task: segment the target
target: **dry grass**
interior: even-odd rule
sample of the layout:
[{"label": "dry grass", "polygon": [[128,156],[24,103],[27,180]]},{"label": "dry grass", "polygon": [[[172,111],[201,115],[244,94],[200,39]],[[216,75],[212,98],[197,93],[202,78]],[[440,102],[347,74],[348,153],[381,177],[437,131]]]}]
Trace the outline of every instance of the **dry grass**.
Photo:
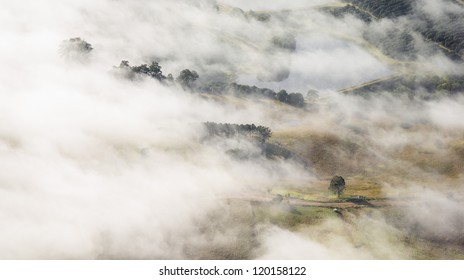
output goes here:
[{"label": "dry grass", "polygon": [[[337,196],[328,191],[328,187],[330,182],[330,178],[313,182],[309,186],[299,187],[289,185],[285,186],[276,187],[271,190],[271,193],[275,195],[279,194],[283,196],[289,195],[290,197],[310,201],[315,201],[326,202],[339,200]],[[382,199],[386,197],[385,193],[382,191],[382,187],[380,183],[374,179],[367,178],[360,176],[346,177],[346,188],[343,197],[363,196],[369,199]]]},{"label": "dry grass", "polygon": [[254,208],[255,218],[258,223],[270,223],[286,229],[297,229],[298,227],[312,225],[317,225],[329,218],[336,218],[337,215],[330,208],[312,207],[296,207],[290,210],[290,209],[277,205],[267,205],[263,206],[259,206]]},{"label": "dry grass", "polygon": [[333,176],[337,174],[350,175],[355,175],[361,173],[365,170],[369,156],[367,152],[363,149],[361,145],[347,138],[342,138],[334,134],[327,133],[323,133],[316,131],[295,128],[290,130],[274,132],[271,142],[278,144],[290,150],[308,162],[317,174],[324,176]]},{"label": "dry grass", "polygon": [[[327,180],[336,175],[351,178],[354,191],[360,195],[379,197],[379,185],[385,184],[396,185],[403,185],[413,183],[421,185],[442,185],[444,181],[460,181],[464,170],[464,136],[454,135],[440,144],[430,141],[424,136],[424,143],[407,143],[390,147],[380,147],[362,135],[351,135],[342,131],[335,133],[322,132],[308,127],[304,128],[293,128],[274,132],[271,142],[280,145],[294,153],[307,162],[313,173]],[[430,127],[420,127],[410,128],[406,133],[410,133],[413,140],[418,133],[433,134]],[[374,186],[373,191],[369,190],[370,186]]]}]

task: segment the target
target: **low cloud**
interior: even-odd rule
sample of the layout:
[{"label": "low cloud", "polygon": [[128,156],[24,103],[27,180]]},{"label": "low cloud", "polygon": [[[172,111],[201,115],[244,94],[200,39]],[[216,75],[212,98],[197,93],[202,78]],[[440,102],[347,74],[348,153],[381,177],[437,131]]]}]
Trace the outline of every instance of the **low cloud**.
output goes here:
[{"label": "low cloud", "polygon": [[[405,146],[412,145],[432,154],[437,162],[457,166],[463,158],[448,156],[460,150],[462,98],[446,98],[436,101],[411,101],[403,96],[396,99],[382,94],[369,100],[337,94],[335,90],[389,75],[396,70],[357,40],[366,33],[390,28],[395,24],[391,21],[366,24],[352,16],[338,19],[317,10],[294,11],[285,21],[277,15],[264,22],[216,9],[215,1],[98,1],[38,1],[6,2],[0,13],[1,52],[0,85],[0,208],[0,259],[136,259],[221,257],[277,259],[288,258],[342,259],[359,258],[406,258],[411,255],[395,252],[401,233],[381,215],[353,217],[352,224],[335,219],[318,226],[290,231],[267,225],[255,225],[253,221],[235,221],[228,199],[266,190],[283,182],[296,182],[308,187],[317,179],[328,175],[310,163],[305,165],[300,160],[266,159],[257,143],[241,139],[205,141],[204,122],[232,123],[265,125],[278,132],[291,128],[304,128],[317,135],[330,135],[339,145],[333,154],[342,162],[354,162],[349,156],[359,156],[357,170],[370,166],[388,174],[385,184],[394,189],[419,177],[461,185],[460,169],[433,173],[413,158],[402,157]],[[203,79],[219,77],[258,86],[306,93],[310,88],[319,90],[320,100],[305,111],[260,99],[247,99],[230,96],[220,99],[187,92],[176,86],[168,87],[155,80],[128,81],[116,77],[111,68],[127,59],[133,66],[159,60],[164,74],[176,75],[184,68],[197,70]],[[440,236],[461,233],[457,224],[462,215],[458,201],[425,191],[425,204],[406,212],[411,219],[406,224],[408,228],[414,223]],[[264,10],[293,9],[324,4],[329,1],[274,1],[270,3],[255,1],[223,1],[247,11],[251,9]],[[69,61],[59,51],[63,40],[80,37],[93,45],[87,61]],[[420,54],[424,48],[418,48],[417,64],[427,60],[423,71],[438,68],[454,73],[462,73],[462,66],[438,53],[431,58]],[[290,78],[279,83],[259,81],[258,75],[270,65],[291,69]],[[297,52],[285,52],[271,44],[275,34],[289,34],[297,40]],[[434,222],[418,214],[438,210],[445,224],[434,232]],[[225,151],[241,148],[254,156],[239,161]],[[367,237],[346,235],[368,228],[364,234],[375,237],[376,243],[366,244]],[[236,248],[236,254],[217,254],[211,244],[220,248]],[[238,246],[244,239],[249,243],[245,254]],[[225,216],[210,217],[222,209]],[[234,220],[230,228],[220,221]],[[412,166],[407,176],[399,171]],[[250,238],[237,238],[243,230]],[[215,228],[205,226],[215,220]],[[427,0],[426,11],[433,10]]]}]

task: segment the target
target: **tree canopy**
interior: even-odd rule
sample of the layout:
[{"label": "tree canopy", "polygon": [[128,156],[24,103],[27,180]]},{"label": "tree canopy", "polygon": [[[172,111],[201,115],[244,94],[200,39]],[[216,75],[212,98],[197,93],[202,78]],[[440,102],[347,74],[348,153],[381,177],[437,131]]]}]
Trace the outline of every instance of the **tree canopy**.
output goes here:
[{"label": "tree canopy", "polygon": [[334,176],[331,180],[330,182],[329,189],[331,192],[337,194],[338,198],[339,197],[342,195],[345,188],[345,181],[343,177],[339,176]]},{"label": "tree canopy", "polygon": [[114,67],[117,71],[118,75],[131,80],[139,79],[145,77],[149,77],[155,79],[159,81],[163,81],[167,79],[167,77],[163,75],[161,68],[157,61],[153,61],[150,65],[144,64],[137,66],[130,66],[129,61],[123,60],[118,67]]},{"label": "tree canopy", "polygon": [[198,73],[196,71],[192,71],[188,69],[185,69],[181,71],[179,75],[176,79],[176,82],[180,84],[183,88],[187,88],[192,89],[192,87],[194,83],[199,77]]}]

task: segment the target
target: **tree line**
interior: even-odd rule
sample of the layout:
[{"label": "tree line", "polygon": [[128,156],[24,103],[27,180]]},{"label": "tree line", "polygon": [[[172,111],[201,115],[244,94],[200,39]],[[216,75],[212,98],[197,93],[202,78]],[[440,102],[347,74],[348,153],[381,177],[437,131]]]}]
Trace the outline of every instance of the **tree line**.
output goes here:
[{"label": "tree line", "polygon": [[240,137],[245,137],[252,140],[255,140],[260,143],[264,143],[272,136],[272,132],[270,128],[261,125],[257,126],[254,124],[235,124],[225,123],[205,122],[204,125],[209,136],[216,136],[230,138],[239,136]]},{"label": "tree line", "polygon": [[300,93],[289,93],[285,90],[281,90],[277,92],[267,88],[260,88],[255,86],[251,86],[234,83],[226,83],[212,82],[214,83],[205,84],[200,86],[199,89],[202,92],[219,95],[224,94],[234,94],[240,96],[251,96],[262,97],[271,99],[285,103],[292,106],[301,108],[305,106],[305,101],[303,95]]},{"label": "tree line", "polygon": [[234,83],[224,83],[218,82],[206,83],[202,83],[197,80],[201,77],[196,71],[185,69],[180,72],[178,76],[174,79],[171,73],[165,77],[162,72],[161,67],[157,62],[152,62],[150,65],[144,64],[137,66],[130,66],[129,61],[122,61],[119,66],[113,68],[119,76],[132,80],[142,79],[145,77],[153,78],[165,84],[171,85],[176,83],[186,90],[203,93],[214,94],[234,94],[242,96],[259,96],[276,100],[295,107],[304,107],[305,103],[303,95],[300,93],[288,93],[284,89],[278,92],[265,88],[259,88],[255,86],[251,86]]},{"label": "tree line", "polygon": [[[116,76],[134,81],[149,78],[155,79],[165,85],[178,85],[187,91],[211,94],[233,94],[241,96],[257,96],[271,99],[282,102],[295,107],[304,107],[305,103],[304,96],[300,93],[289,93],[283,89],[278,92],[265,88],[259,88],[255,86],[242,85],[237,83],[230,83],[216,82],[204,83],[199,80],[200,76],[196,71],[188,69],[182,70],[175,79],[172,74],[164,75],[161,66],[157,61],[153,61],[149,64],[144,64],[131,66],[128,60],[122,60],[118,66],[113,66],[113,71]],[[69,59],[74,60],[83,61],[88,59],[93,48],[91,44],[80,38],[71,38],[71,39],[63,41],[60,48],[62,55]],[[281,39],[278,42],[282,48],[292,48],[295,42],[288,38]]]}]

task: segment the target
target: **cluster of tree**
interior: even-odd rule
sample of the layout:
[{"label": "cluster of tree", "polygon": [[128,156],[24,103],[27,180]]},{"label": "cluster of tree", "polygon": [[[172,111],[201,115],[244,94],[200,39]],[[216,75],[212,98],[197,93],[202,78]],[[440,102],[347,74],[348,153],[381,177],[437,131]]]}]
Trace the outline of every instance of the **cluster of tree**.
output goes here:
[{"label": "cluster of tree", "polygon": [[[220,94],[231,93],[239,95],[257,95],[277,100],[296,107],[302,107],[305,105],[303,95],[299,93],[287,93],[284,89],[277,93],[267,88],[260,88],[253,86],[242,85],[235,83],[231,83],[215,82],[207,84],[196,83],[199,78],[198,72],[187,69],[182,70],[175,80],[171,73],[166,76],[162,73],[162,68],[157,61],[153,61],[149,64],[143,64],[135,66],[131,66],[129,61],[124,60],[117,66],[112,66],[117,76],[131,80],[139,80],[147,77],[155,79],[165,84],[172,84],[176,83],[186,90],[189,90],[213,94]],[[76,37],[63,41],[60,47],[60,51],[66,58],[76,60],[82,61],[87,58],[90,53],[93,49],[91,44],[80,38]],[[281,44],[283,48],[293,48],[293,42],[285,43],[282,38]]]},{"label": "cluster of tree", "polygon": [[279,101],[290,105],[296,107],[304,107],[305,104],[303,95],[300,93],[287,93],[287,91],[283,90],[276,92],[270,89],[264,88],[259,88],[255,86],[239,85],[241,84],[232,83],[229,88],[234,94],[241,95],[256,95],[261,96]]},{"label": "cluster of tree", "polygon": [[92,45],[79,37],[75,37],[77,38],[71,38],[62,42],[60,46],[60,53],[67,59],[77,61],[83,61],[87,59],[93,49]]},{"label": "cluster of tree", "polygon": [[300,93],[287,93],[284,89],[278,92],[265,88],[259,88],[255,86],[250,86],[233,83],[216,82],[205,84],[197,83],[199,76],[197,72],[187,69],[182,70],[175,80],[171,74],[166,76],[164,75],[158,62],[152,62],[150,65],[144,64],[137,66],[130,66],[129,61],[122,61],[119,66],[113,67],[115,70],[117,75],[132,80],[136,80],[148,77],[155,79],[166,84],[172,84],[176,83],[185,89],[197,92],[212,94],[235,94],[241,96],[259,96],[272,99],[297,107],[304,107],[305,103],[303,95]]},{"label": "cluster of tree", "polygon": [[[277,144],[268,143],[267,140],[272,136],[272,132],[270,128],[263,126],[257,126],[253,124],[231,124],[225,123],[225,124],[210,122],[204,123],[208,137],[221,137],[225,138],[238,137],[242,137],[249,139],[258,143],[261,149],[261,155],[265,155],[268,159],[292,159],[303,166],[308,166],[307,162],[304,159],[300,158],[289,150]],[[238,148],[229,150],[226,153],[238,159],[249,159],[251,155],[248,150],[247,152]]]},{"label": "cluster of tree", "polygon": [[356,17],[367,23],[369,23],[372,21],[372,17],[366,12],[351,4],[342,7],[328,8],[324,8],[323,11],[328,13],[338,18],[342,18],[348,15],[351,15]]},{"label": "cluster of tree", "polygon": [[305,104],[303,95],[300,93],[288,93],[284,90],[282,90],[277,93],[276,98],[281,102],[286,103],[293,106],[298,107],[303,107]]},{"label": "cluster of tree", "polygon": [[202,92],[213,94],[234,94],[240,96],[254,96],[263,97],[276,100],[290,105],[296,107],[304,107],[305,103],[303,95],[300,93],[288,93],[284,90],[277,92],[267,88],[260,88],[255,86],[251,86],[234,83],[226,84],[228,83],[212,83],[200,86],[199,89]]},{"label": "cluster of tree", "polygon": [[[113,70],[117,76],[131,80],[140,80],[147,77],[158,80],[164,84],[171,85],[176,83],[184,89],[198,92],[214,94],[222,94],[231,93],[239,95],[257,95],[262,96],[280,101],[296,107],[302,107],[305,105],[303,96],[299,93],[287,93],[284,89],[277,93],[269,89],[231,83],[215,82],[207,84],[196,83],[200,76],[197,72],[187,69],[182,70],[175,80],[172,74],[164,75],[161,67],[158,62],[153,61],[149,64],[143,64],[135,66],[131,66],[129,61],[124,60],[117,66],[113,66]],[[76,37],[63,41],[60,47],[60,51],[66,58],[81,61],[87,58],[90,53],[93,49],[91,44],[80,38]],[[282,42],[282,47],[289,48],[293,48],[293,42],[287,43]]]},{"label": "cluster of tree", "polygon": [[187,69],[182,70],[176,79],[173,78],[172,74],[164,75],[158,62],[153,61],[150,65],[143,64],[136,66],[130,66],[129,61],[122,61],[119,66],[113,67],[118,75],[124,78],[132,80],[143,79],[141,78],[147,77],[155,79],[166,84],[172,84],[176,82],[185,89],[189,89],[191,90],[195,88],[195,82],[199,77],[198,72]]},{"label": "cluster of tree", "polygon": [[[118,67],[113,67],[120,72],[117,72],[124,77],[133,80],[145,77],[149,77],[155,79],[159,81],[163,81],[168,79],[162,72],[161,67],[157,62],[153,62],[149,65],[145,64],[142,64],[138,66],[130,66],[128,61],[123,60]],[[173,78],[172,75],[168,77]]]},{"label": "cluster of tree", "polygon": [[378,18],[395,18],[406,15],[410,14],[413,10],[414,0],[343,0],[346,2],[353,4],[357,6],[361,9],[369,12]]},{"label": "cluster of tree", "polygon": [[234,94],[241,96],[247,96],[251,95],[262,96],[267,98],[276,99],[276,95],[278,95],[273,90],[265,88],[260,88],[255,86],[251,86],[234,83],[231,83],[228,89]]},{"label": "cluster of tree", "polygon": [[261,126],[257,126],[254,124],[236,124],[207,122],[203,124],[205,126],[209,136],[214,136],[227,137],[227,138],[239,136],[246,137],[257,141],[260,143],[264,143],[272,136],[272,132],[269,127]]}]

